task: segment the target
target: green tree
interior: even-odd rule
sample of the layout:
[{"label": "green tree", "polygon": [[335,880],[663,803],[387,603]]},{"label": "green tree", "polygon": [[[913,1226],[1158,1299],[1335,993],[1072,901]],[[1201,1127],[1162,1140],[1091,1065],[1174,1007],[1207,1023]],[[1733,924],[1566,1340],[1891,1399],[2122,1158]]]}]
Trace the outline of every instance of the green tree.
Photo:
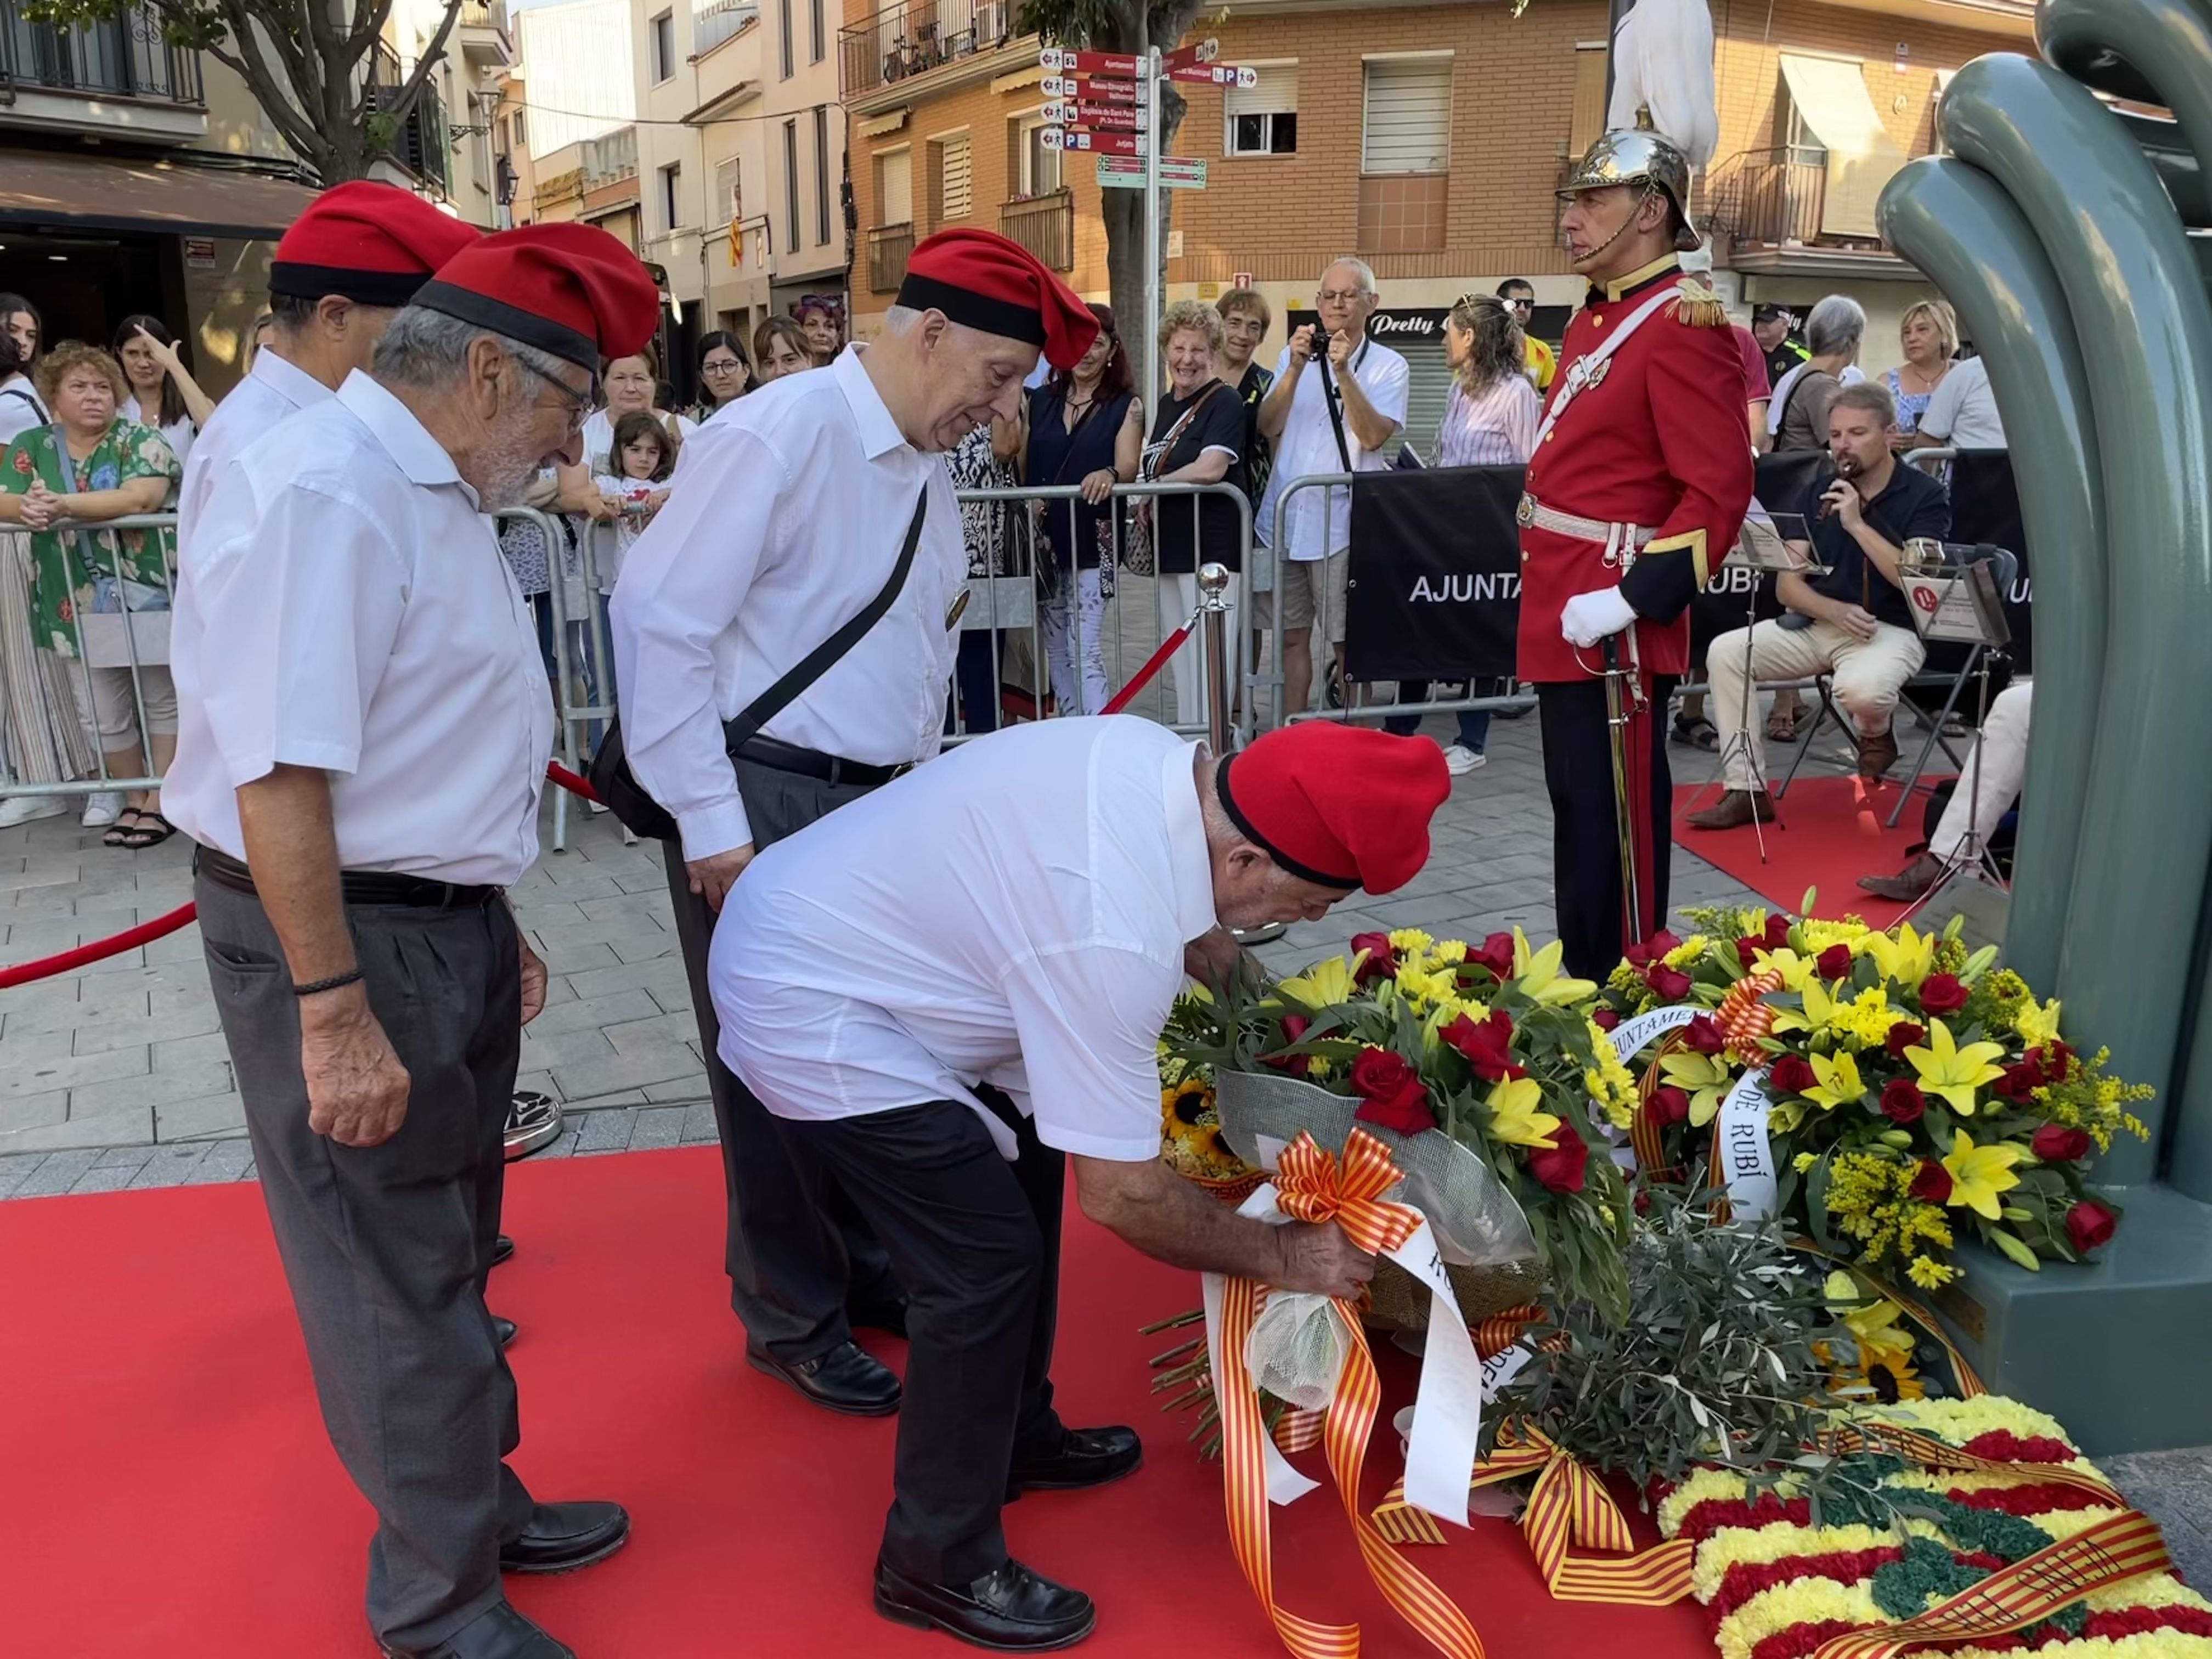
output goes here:
[{"label": "green tree", "polygon": [[[1156,44],[1164,52],[1176,47],[1202,10],[1202,0],[1024,0],[1016,19],[1019,31],[1037,33],[1057,45],[1139,55]],[[1135,358],[1152,349],[1152,343],[1135,338],[1143,324],[1144,270],[1143,191],[1115,189],[1102,191],[1102,213],[1107,234],[1110,299],[1125,341]],[[1160,141],[1163,153],[1168,152],[1188,105],[1171,82],[1160,87]],[[1162,191],[1160,246],[1164,264],[1170,191]]]},{"label": "green tree", "polygon": [[239,74],[269,119],[296,154],[327,185],[366,176],[372,162],[383,154],[440,58],[463,1],[448,0],[435,33],[416,64],[394,85],[374,83],[372,56],[391,14],[393,0],[22,0],[21,10],[30,21],[63,26],[109,21],[140,7],[157,21],[169,45],[201,51]]}]

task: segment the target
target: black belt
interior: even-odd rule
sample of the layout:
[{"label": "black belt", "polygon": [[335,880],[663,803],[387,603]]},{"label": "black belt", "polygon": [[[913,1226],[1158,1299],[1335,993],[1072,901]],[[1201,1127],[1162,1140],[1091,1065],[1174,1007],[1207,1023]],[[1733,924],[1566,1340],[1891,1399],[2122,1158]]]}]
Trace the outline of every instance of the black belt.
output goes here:
[{"label": "black belt", "polygon": [[849,784],[872,787],[884,784],[912,769],[914,762],[890,765],[857,763],[757,735],[745,740],[733,752],[735,757],[772,769],[822,780],[833,785]]},{"label": "black belt", "polygon": [[[341,872],[341,893],[343,902],[363,905],[388,905],[440,908],[469,908],[485,905],[503,890],[496,885],[462,885],[396,872]],[[247,896],[258,896],[258,889],[246,864],[212,848],[201,846],[194,855],[194,869],[216,884]]]}]

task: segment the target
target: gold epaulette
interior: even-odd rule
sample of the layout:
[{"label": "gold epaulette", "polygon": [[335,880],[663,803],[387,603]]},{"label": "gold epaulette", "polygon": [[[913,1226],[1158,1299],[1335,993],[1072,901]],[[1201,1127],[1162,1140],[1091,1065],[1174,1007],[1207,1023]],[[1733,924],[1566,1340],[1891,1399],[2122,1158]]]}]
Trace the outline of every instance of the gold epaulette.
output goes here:
[{"label": "gold epaulette", "polygon": [[1725,307],[1720,297],[1709,289],[1686,277],[1678,283],[1673,315],[1678,322],[1692,326],[1718,327],[1725,325],[1728,320]]}]

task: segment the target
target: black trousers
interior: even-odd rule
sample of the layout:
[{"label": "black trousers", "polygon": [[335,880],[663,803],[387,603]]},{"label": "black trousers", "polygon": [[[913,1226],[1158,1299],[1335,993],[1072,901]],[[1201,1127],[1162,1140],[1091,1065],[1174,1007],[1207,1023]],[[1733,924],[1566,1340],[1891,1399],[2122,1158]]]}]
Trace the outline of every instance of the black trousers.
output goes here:
[{"label": "black trousers", "polygon": [[1015,1128],[1019,1157],[1010,1164],[971,1105],[942,1101],[836,1121],[791,1121],[787,1127],[833,1170],[887,1246],[892,1267],[908,1292],[909,1347],[896,1455],[895,1492],[880,1553],[890,1566],[928,1583],[965,1583],[1002,1565],[1009,1556],[1000,1520],[1012,1462],[1058,1452],[1064,1435],[1048,1379],[1056,1320],[1065,1162],[1001,1095],[979,1089]]},{"label": "black trousers", "polygon": [[497,1550],[528,1522],[532,1499],[504,1460],[520,1443],[516,1388],[484,1307],[483,1291],[499,1224],[504,1169],[503,1131],[519,1061],[520,980],[515,923],[500,902],[464,909],[355,905],[347,911],[370,1003],[412,1082],[404,1124],[377,1147],[344,1147],[310,1129],[297,1009],[278,941],[260,902],[202,877],[195,886],[205,959],[244,1107],[261,1188],[307,1346],[322,1413],[334,1449],[380,1520],[369,1552],[367,1612],[373,1629],[387,1646],[434,1647],[502,1598]]},{"label": "black trousers", "polygon": [[[1587,680],[1537,684],[1546,781],[1554,819],[1555,909],[1565,969],[1575,976],[1603,981],[1623,955],[1622,877],[1605,685],[1595,676]],[[1654,861],[1651,913],[1662,927],[1667,915],[1671,848],[1671,777],[1668,763],[1664,714],[1676,680],[1662,676],[1653,685],[1649,726],[1651,777],[1650,800]]]},{"label": "black trousers", "polygon": [[[680,842],[665,843],[665,859],[679,943],[689,977],[725,1167],[726,1202],[726,1267],[732,1282],[732,1304],[754,1344],[781,1362],[796,1364],[818,1357],[850,1339],[848,1307],[865,1310],[900,1300],[883,1246],[835,1182],[719,1058],[720,1025],[708,983],[708,956],[718,916],[690,887]],[[865,787],[828,783],[741,762],[737,769],[757,848],[764,848],[868,792]]]}]

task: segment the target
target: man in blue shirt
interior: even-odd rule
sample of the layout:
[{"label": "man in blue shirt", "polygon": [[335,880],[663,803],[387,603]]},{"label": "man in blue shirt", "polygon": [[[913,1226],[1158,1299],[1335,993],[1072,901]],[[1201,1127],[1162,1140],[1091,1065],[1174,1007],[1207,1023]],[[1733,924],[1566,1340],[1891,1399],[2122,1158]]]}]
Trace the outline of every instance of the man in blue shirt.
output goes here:
[{"label": "man in blue shirt", "polygon": [[1753,685],[1829,673],[1835,700],[1855,726],[1861,777],[1877,783],[1899,755],[1890,721],[1900,691],[1924,660],[1924,647],[1912,624],[1898,576],[1906,542],[1948,534],[1951,511],[1945,487],[1934,477],[1893,458],[1896,411],[1888,390],[1870,381],[1843,387],[1830,409],[1828,447],[1835,474],[1812,485],[1801,507],[1812,537],[1791,548],[1827,568],[1816,577],[1786,573],[1778,579],[1778,596],[1790,615],[1718,636],[1707,649],[1711,714],[1719,732],[1727,790],[1719,803],[1686,820],[1692,829],[1725,830],[1772,817],[1752,718]]}]

